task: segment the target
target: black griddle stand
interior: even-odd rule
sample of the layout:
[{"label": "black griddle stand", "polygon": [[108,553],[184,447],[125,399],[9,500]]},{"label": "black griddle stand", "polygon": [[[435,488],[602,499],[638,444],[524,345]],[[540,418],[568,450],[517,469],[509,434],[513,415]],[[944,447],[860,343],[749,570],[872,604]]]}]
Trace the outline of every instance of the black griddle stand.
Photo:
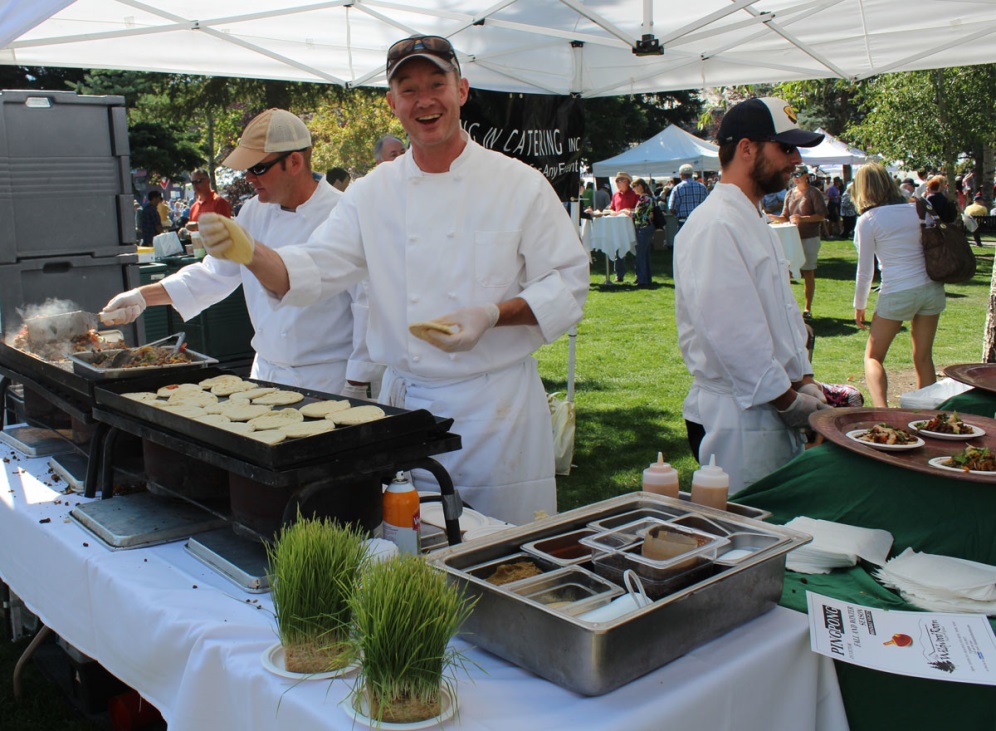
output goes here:
[{"label": "black griddle stand", "polygon": [[21,383],[25,388],[29,388],[58,409],[87,426],[93,425],[94,429],[88,451],[68,440],[67,443],[73,450],[87,458],[87,467],[85,481],[85,490],[89,492],[95,488],[98,480],[98,472],[102,462],[101,455],[109,454],[106,439],[109,435],[109,428],[106,424],[95,422],[91,411],[92,397],[89,401],[54,387],[51,383],[44,382],[21,370],[0,364],[0,428],[8,426],[6,405],[8,388],[15,382]]},{"label": "black griddle stand", "polygon": [[346,477],[378,474],[388,480],[399,470],[423,469],[431,473],[439,484],[448,541],[451,546],[461,542],[459,520],[462,513],[462,502],[446,469],[429,455],[458,450],[462,446],[459,435],[447,432],[425,435],[415,442],[409,435],[371,443],[365,448],[338,453],[328,458],[305,463],[283,470],[265,468],[196,441],[184,435],[95,405],[92,411],[93,418],[108,430],[103,442],[99,478],[86,484],[84,497],[95,497],[98,487],[104,500],[112,497],[113,447],[119,431],[134,435],[224,470],[263,484],[278,486],[300,486],[292,495],[284,509],[283,520],[285,524],[295,519],[299,507],[321,490],[330,486],[318,483],[331,474]]}]

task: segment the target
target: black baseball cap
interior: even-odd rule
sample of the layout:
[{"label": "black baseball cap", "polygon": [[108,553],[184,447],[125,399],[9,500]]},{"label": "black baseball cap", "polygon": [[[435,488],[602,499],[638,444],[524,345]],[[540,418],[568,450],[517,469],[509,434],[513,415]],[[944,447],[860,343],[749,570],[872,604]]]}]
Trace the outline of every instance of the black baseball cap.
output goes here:
[{"label": "black baseball cap", "polygon": [[460,73],[460,66],[451,43],[447,39],[437,36],[415,35],[392,44],[388,52],[386,70],[387,80],[390,81],[394,74],[405,62],[414,58],[424,58],[432,62],[442,70],[446,72],[453,71]]},{"label": "black baseball cap", "polygon": [[722,119],[717,137],[719,144],[738,141],[744,139],[774,141],[800,147],[814,147],[824,140],[823,134],[806,131],[796,125],[796,111],[784,100],[772,97],[750,99],[733,106]]}]

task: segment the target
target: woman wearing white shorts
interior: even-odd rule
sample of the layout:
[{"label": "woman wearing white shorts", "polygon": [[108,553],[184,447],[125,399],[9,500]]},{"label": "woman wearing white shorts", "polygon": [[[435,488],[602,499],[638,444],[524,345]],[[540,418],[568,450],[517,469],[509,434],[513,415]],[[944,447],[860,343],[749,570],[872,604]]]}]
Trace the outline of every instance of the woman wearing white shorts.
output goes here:
[{"label": "woman wearing white shorts", "polygon": [[930,279],[926,271],[920,239],[920,225],[915,206],[909,203],[885,168],[875,163],[858,168],[851,195],[860,214],[856,224],[854,240],[858,255],[854,302],[856,324],[863,329],[866,307],[877,257],[881,271],[881,287],[872,321],[864,362],[866,383],[875,407],[887,407],[887,376],[883,364],[889,348],[904,321],[910,321],[913,359],[917,377],[917,387],[922,388],[936,381],[932,350],[940,314],[945,307],[944,285]]}]

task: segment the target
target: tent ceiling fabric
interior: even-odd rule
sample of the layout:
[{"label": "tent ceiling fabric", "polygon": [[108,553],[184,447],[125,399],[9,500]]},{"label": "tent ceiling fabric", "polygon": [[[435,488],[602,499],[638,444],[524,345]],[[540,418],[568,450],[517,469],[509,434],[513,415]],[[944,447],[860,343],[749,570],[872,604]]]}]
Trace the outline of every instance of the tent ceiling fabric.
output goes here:
[{"label": "tent ceiling fabric", "polygon": [[[857,80],[885,72],[996,61],[996,2],[985,0],[702,0],[695,2],[651,0],[653,27],[644,26],[644,0],[191,0],[154,4],[137,0],[8,0],[0,14],[0,63],[122,69],[265,78],[357,85],[384,85],[385,50],[392,42],[414,33],[442,35],[454,42],[465,74],[476,88],[529,93],[579,94],[588,97],[837,76]],[[646,33],[652,33],[664,46],[664,55],[636,57],[631,48]]]}]

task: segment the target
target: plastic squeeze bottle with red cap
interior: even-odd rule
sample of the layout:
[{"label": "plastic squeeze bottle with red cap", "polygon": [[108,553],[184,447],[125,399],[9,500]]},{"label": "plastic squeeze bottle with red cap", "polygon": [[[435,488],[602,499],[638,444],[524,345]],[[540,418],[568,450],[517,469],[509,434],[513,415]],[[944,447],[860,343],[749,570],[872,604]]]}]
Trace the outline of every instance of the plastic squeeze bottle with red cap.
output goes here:
[{"label": "plastic squeeze bottle with red cap", "polygon": [[643,471],[642,487],[643,491],[664,495],[674,498],[679,498],[679,473],[669,464],[664,461],[662,452],[658,452],[657,462],[650,464],[648,468]]},{"label": "plastic squeeze bottle with red cap", "polygon": [[729,475],[719,466],[715,464],[715,455],[712,454],[708,465],[704,465],[694,472],[691,485],[691,502],[723,510],[727,509],[729,482]]}]

